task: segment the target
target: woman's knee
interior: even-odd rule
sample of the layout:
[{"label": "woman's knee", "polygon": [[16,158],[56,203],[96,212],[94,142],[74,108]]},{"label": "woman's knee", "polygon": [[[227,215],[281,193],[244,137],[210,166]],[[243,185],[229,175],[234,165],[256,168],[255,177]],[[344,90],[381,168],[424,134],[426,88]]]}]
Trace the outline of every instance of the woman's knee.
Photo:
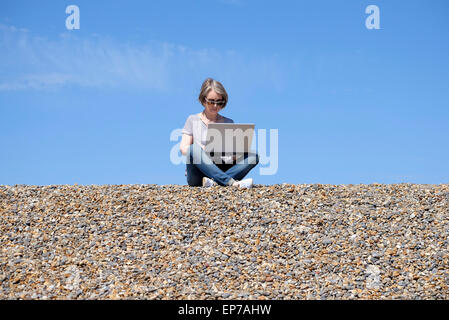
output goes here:
[{"label": "woman's knee", "polygon": [[193,179],[189,179],[188,177],[187,181],[188,185],[192,187],[197,187],[202,186],[202,180]]},{"label": "woman's knee", "polygon": [[187,182],[189,186],[202,186],[202,179],[203,175],[194,168],[191,168],[187,169]]},{"label": "woman's knee", "polygon": [[194,158],[195,159],[199,160],[201,156],[201,147],[200,147],[194,143],[187,148],[186,156],[189,162],[187,163],[193,163],[197,164],[200,162],[194,162]]}]

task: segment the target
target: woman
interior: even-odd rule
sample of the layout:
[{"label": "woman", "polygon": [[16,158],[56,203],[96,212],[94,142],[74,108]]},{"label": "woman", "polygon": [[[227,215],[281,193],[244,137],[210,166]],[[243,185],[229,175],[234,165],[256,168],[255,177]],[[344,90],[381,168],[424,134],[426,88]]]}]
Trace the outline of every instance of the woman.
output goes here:
[{"label": "woman", "polygon": [[254,185],[252,178],[242,180],[252,168],[256,166],[259,161],[258,153],[245,153],[242,159],[236,162],[235,154],[229,163],[214,163],[205,151],[205,147],[207,132],[207,127],[209,123],[234,123],[232,119],[219,115],[218,112],[225,108],[228,101],[228,95],[221,83],[213,79],[209,78],[203,82],[199,96],[199,102],[203,105],[204,109],[201,113],[190,115],[187,119],[184,127],[182,131],[183,134],[180,149],[182,154],[187,156],[187,167],[186,171],[187,177],[187,181],[190,186],[203,186],[207,187],[216,185],[229,186],[234,186],[242,188],[250,188]]}]

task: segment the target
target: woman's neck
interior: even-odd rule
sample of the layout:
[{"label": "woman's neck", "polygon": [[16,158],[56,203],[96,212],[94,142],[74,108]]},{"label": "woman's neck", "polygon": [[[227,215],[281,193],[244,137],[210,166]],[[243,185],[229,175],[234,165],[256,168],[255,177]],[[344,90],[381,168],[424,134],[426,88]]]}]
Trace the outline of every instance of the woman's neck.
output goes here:
[{"label": "woman's neck", "polygon": [[209,121],[217,121],[219,117],[218,112],[217,115],[215,117],[215,119],[212,115],[208,114],[206,110],[205,111],[204,109],[203,114]]}]

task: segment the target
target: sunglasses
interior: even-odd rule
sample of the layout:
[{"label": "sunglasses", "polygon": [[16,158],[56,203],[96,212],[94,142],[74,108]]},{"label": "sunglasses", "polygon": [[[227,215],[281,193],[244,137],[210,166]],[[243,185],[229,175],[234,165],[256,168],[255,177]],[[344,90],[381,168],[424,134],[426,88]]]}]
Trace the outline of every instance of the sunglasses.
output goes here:
[{"label": "sunglasses", "polygon": [[216,105],[220,107],[224,106],[225,102],[224,100],[210,100],[206,98],[204,98],[205,102],[209,105]]}]

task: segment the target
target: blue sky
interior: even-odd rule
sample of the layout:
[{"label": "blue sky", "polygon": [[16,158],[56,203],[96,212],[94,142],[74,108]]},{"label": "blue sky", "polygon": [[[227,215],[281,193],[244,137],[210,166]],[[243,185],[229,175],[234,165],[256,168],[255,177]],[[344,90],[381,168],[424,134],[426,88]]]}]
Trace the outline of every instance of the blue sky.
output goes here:
[{"label": "blue sky", "polygon": [[[449,4],[446,0],[374,1],[351,0],[281,1],[218,0],[213,1],[18,1],[0,2],[0,185],[95,184],[186,184],[185,165],[174,165],[170,160],[170,151],[179,141],[170,141],[170,132],[183,126],[189,114],[200,112],[204,108],[196,101],[202,81],[210,76],[222,82],[229,94],[229,102],[222,114],[240,123],[256,123],[256,129],[278,129],[278,169],[275,175],[260,175],[260,164],[247,175],[259,184],[300,183],[342,184],[397,183],[402,182],[432,184],[449,183],[449,97]],[[65,8],[73,3],[80,8],[80,30],[67,30]],[[380,8],[380,30],[367,30],[365,8],[372,3]]]}]

